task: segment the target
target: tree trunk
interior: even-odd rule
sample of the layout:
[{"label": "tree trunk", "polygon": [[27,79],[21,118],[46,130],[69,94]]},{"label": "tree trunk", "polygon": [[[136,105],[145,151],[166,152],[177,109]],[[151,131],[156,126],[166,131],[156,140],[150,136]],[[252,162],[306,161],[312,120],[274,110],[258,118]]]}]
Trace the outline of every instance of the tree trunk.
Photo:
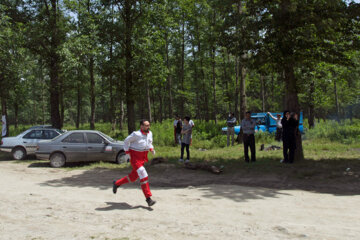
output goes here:
[{"label": "tree trunk", "polygon": [[60,102],[60,112],[61,128],[62,128],[64,124],[64,116],[65,110],[64,95],[64,91],[62,82],[61,80],[59,81],[60,85],[60,96],[59,94]]},{"label": "tree trunk", "polygon": [[240,73],[239,68],[239,58],[237,55],[235,58],[235,74],[236,72],[235,79],[235,94],[234,98],[235,106],[235,113],[234,113],[236,117],[239,121],[241,121],[241,117],[239,111],[239,91],[240,93],[239,84],[239,78]]},{"label": "tree trunk", "polygon": [[39,63],[40,69],[40,79],[39,79],[42,85],[41,92],[41,96],[42,112],[42,124],[45,125],[45,120],[46,104],[45,94],[46,88],[46,82],[44,81],[43,72],[43,63],[40,59],[40,65]]},{"label": "tree trunk", "polygon": [[[233,112],[233,110],[231,104],[232,98],[230,97],[229,82],[227,71],[227,68],[228,64],[227,59],[229,58],[228,54],[227,54],[225,49],[224,48],[223,59],[223,68],[224,74],[223,78],[225,83],[225,90],[228,103],[228,112]],[[234,115],[235,117],[237,116],[235,115]]]},{"label": "tree trunk", "polygon": [[17,101],[15,101],[14,106],[15,121],[15,129],[19,128],[18,127],[18,113],[19,105]]},{"label": "tree trunk", "polygon": [[79,76],[79,72],[78,70],[78,75],[77,92],[77,113],[76,124],[76,128],[79,129],[81,120],[81,104],[82,100],[81,91],[81,76]]},{"label": "tree trunk", "polygon": [[[212,63],[212,68],[213,92],[213,116],[215,123],[216,125],[217,123],[217,108],[216,89],[216,73],[215,69],[216,65],[215,55],[216,51],[215,40],[213,39],[212,47],[211,51]],[[216,16],[216,12],[214,9],[213,16],[213,22],[212,20],[213,27],[213,31],[215,31]]]},{"label": "tree trunk", "polygon": [[[116,111],[114,102],[113,89],[113,84],[114,86],[113,79],[113,72],[111,67],[111,69],[109,78],[110,102],[110,120],[112,128],[112,131],[114,131],[116,127],[116,122],[115,111]],[[110,47],[110,63],[114,62],[113,61],[113,45],[111,40]]]},{"label": "tree trunk", "polygon": [[162,123],[163,119],[163,97],[162,93],[159,92],[158,97],[159,95],[159,112],[158,114],[159,118],[159,122]]},{"label": "tree trunk", "polygon": [[169,58],[169,49],[168,38],[168,34],[167,30],[165,34],[166,50],[166,64],[168,71],[167,80],[168,94],[169,98],[168,111],[168,117],[169,119],[173,118],[173,107],[172,90],[172,80],[170,63]]},{"label": "tree trunk", "polygon": [[124,102],[122,98],[120,101],[120,114],[119,125],[119,129],[121,130],[123,129],[124,119],[124,114],[125,116],[124,111]]},{"label": "tree trunk", "polygon": [[60,102],[59,101],[59,94],[60,90],[59,81],[59,57],[57,51],[60,44],[59,42],[57,22],[57,0],[51,0],[51,6],[52,4],[50,19],[51,32],[50,49],[50,59],[49,63],[50,71],[50,85],[49,89],[50,93],[50,108],[51,122],[53,127],[60,129],[61,127],[61,119],[59,109]]},{"label": "tree trunk", "polygon": [[247,71],[245,67],[240,64],[239,67],[241,71],[240,78],[240,120],[244,119],[246,111],[247,111],[246,94],[246,87],[245,80]]},{"label": "tree trunk", "polygon": [[[298,99],[298,95],[296,83],[296,79],[294,73],[293,65],[289,64],[284,66],[285,80],[285,89],[286,107],[290,112],[294,112],[298,114],[299,118],[300,116],[300,107]],[[294,161],[302,161],[304,158],[301,135],[299,131],[298,131],[296,135],[296,145],[295,156]]]},{"label": "tree trunk", "polygon": [[336,118],[339,123],[340,120],[340,113],[339,106],[338,95],[337,88],[336,79],[334,79],[334,94],[335,100],[336,114]]},{"label": "tree trunk", "polygon": [[264,80],[264,76],[262,75],[260,75],[261,88],[261,92],[262,106],[262,112],[265,112],[265,91]]},{"label": "tree trunk", "polygon": [[[181,89],[183,93],[184,89],[184,71],[185,57],[185,13],[183,13],[182,24],[182,28],[181,32],[182,34],[181,53],[181,62],[180,77]],[[184,104],[185,100],[182,94],[181,97],[181,102],[179,106],[180,111],[180,115],[183,116],[184,114]]]},{"label": "tree trunk", "polygon": [[208,122],[210,118],[209,114],[208,99],[208,93],[205,78],[204,68],[203,63],[203,58],[201,54],[201,44],[199,40],[198,43],[198,48],[200,63],[200,79],[203,91],[203,102],[202,100],[203,108],[203,120],[204,118],[206,122]]},{"label": "tree trunk", "polygon": [[[238,68],[239,68],[241,72],[240,75],[240,116],[239,120],[240,124],[241,122],[245,117],[246,111],[247,111],[246,102],[246,87],[245,82],[246,72],[246,68],[240,64],[239,64]],[[244,142],[243,141],[243,129],[241,128],[238,136],[239,142],[240,143]]]},{"label": "tree trunk", "polygon": [[89,60],[89,64],[90,82],[90,105],[91,109],[90,120],[90,129],[94,130],[95,128],[95,88],[94,69],[94,59],[92,55]]},{"label": "tree trunk", "polygon": [[309,115],[308,120],[309,128],[313,128],[314,126],[315,117],[314,114],[314,101],[315,83],[313,79],[312,79],[310,84],[309,95],[310,95],[309,98]]},{"label": "tree trunk", "polygon": [[126,101],[128,121],[128,133],[131,134],[135,129],[135,100],[134,85],[135,85],[133,77],[133,69],[132,71],[133,63],[133,57],[132,53],[133,49],[132,43],[133,37],[133,30],[134,20],[132,16],[133,14],[132,5],[132,1],[125,0],[124,4],[123,13],[123,18],[125,26],[125,71],[126,93]]},{"label": "tree trunk", "polygon": [[146,85],[147,101],[148,115],[148,119],[151,123],[153,119],[152,120],[152,116],[151,103],[150,90],[149,82],[150,81],[146,80]]}]

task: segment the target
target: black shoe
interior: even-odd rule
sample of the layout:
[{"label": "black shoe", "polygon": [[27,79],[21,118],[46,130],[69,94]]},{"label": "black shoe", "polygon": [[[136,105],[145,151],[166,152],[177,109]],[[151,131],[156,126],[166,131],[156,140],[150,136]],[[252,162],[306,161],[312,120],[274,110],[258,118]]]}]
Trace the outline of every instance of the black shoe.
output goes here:
[{"label": "black shoe", "polygon": [[113,193],[116,194],[117,190],[118,187],[120,187],[115,184],[116,182],[114,179],[113,184]]},{"label": "black shoe", "polygon": [[147,202],[149,207],[154,205],[156,202],[157,201],[152,200],[150,197],[146,199],[146,203]]}]

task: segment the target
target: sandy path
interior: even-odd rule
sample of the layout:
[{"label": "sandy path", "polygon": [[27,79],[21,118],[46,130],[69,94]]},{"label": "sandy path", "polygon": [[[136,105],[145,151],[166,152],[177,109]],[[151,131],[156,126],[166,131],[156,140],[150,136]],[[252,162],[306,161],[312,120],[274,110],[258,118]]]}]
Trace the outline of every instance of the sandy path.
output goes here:
[{"label": "sandy path", "polygon": [[[83,170],[68,171],[43,167],[30,167],[26,164],[18,164],[10,162],[0,162],[0,239],[110,239],[318,239],[360,239],[360,195],[340,196],[310,192],[299,190],[281,190],[231,185],[217,185],[213,184],[194,187],[190,186],[178,188],[162,187],[156,184],[152,188],[154,199],[159,202],[152,208],[148,208],[138,184],[129,184],[121,189],[114,195],[111,190],[111,179],[125,175],[126,171],[94,170],[89,171]],[[156,171],[150,171],[150,177],[156,180]]]}]

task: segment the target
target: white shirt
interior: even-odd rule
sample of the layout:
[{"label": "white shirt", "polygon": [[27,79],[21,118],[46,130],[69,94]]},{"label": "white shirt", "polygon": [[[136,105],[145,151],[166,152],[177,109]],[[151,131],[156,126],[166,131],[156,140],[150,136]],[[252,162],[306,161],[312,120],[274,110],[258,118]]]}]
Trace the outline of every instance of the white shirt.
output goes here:
[{"label": "white shirt", "polygon": [[143,134],[140,129],[131,133],[124,141],[124,149],[126,152],[130,150],[130,149],[133,150],[142,152],[145,151],[150,151],[153,149],[154,149],[152,142],[153,142],[152,132],[150,130],[147,134]]},{"label": "white shirt", "polygon": [[280,119],[276,118],[269,113],[269,116],[276,121],[277,128],[282,128],[281,119],[280,117]]},{"label": "white shirt", "polygon": [[195,124],[194,123],[191,119],[189,122],[189,123],[191,127],[194,127]]},{"label": "white shirt", "polygon": [[243,133],[246,134],[254,134],[255,132],[255,128],[256,124],[255,120],[251,119],[249,120],[245,118],[245,119],[242,120],[241,127],[243,129]]}]

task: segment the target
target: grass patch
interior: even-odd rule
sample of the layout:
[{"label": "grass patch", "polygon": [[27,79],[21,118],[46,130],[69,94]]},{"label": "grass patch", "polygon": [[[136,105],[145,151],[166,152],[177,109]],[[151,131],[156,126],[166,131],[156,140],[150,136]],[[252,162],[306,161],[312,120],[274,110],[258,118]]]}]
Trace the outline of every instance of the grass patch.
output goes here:
[{"label": "grass patch", "polygon": [[[307,131],[304,136],[303,141],[303,145],[305,160],[291,165],[280,164],[279,162],[283,157],[282,150],[268,151],[260,151],[261,144],[265,144],[265,147],[272,145],[281,146],[282,148],[282,143],[274,141],[274,135],[267,133],[256,133],[256,152],[257,162],[250,164],[244,163],[244,158],[243,145],[238,144],[233,147],[226,147],[226,136],[221,134],[221,130],[222,124],[216,124],[212,122],[207,122],[195,121],[195,127],[193,131],[193,143],[190,149],[191,157],[191,161],[196,162],[203,162],[205,161],[217,166],[223,165],[225,170],[224,174],[229,174],[241,172],[242,175],[250,174],[259,176],[270,175],[293,177],[300,179],[318,179],[316,178],[335,179],[360,176],[360,141],[359,137],[360,121],[356,120],[351,123],[346,121],[340,124],[336,122],[330,121],[319,124],[313,129]],[[167,159],[169,163],[179,168],[183,166],[177,162],[180,157],[180,146],[174,143],[173,134],[173,120],[167,120],[162,123],[153,123],[151,128],[154,135],[154,145],[157,153],[156,157],[162,157]],[[67,171],[78,170],[87,170],[99,168],[108,169],[121,169],[130,167],[130,164],[124,164],[120,165],[108,162],[95,162],[91,163],[68,163],[64,169]],[[127,136],[127,132],[118,130],[112,131],[110,124],[100,123],[95,125],[97,129],[117,139],[122,140]],[[42,161],[32,159],[15,162],[30,164],[31,167],[49,167],[49,161]],[[11,154],[0,152],[0,161],[6,161],[11,159]],[[75,128],[72,126],[65,126],[64,129],[70,130]],[[83,125],[81,129],[90,129],[89,125]],[[149,153],[149,161],[154,157]],[[350,172],[343,172],[350,168]],[[19,130],[29,127],[24,126]]]}]

